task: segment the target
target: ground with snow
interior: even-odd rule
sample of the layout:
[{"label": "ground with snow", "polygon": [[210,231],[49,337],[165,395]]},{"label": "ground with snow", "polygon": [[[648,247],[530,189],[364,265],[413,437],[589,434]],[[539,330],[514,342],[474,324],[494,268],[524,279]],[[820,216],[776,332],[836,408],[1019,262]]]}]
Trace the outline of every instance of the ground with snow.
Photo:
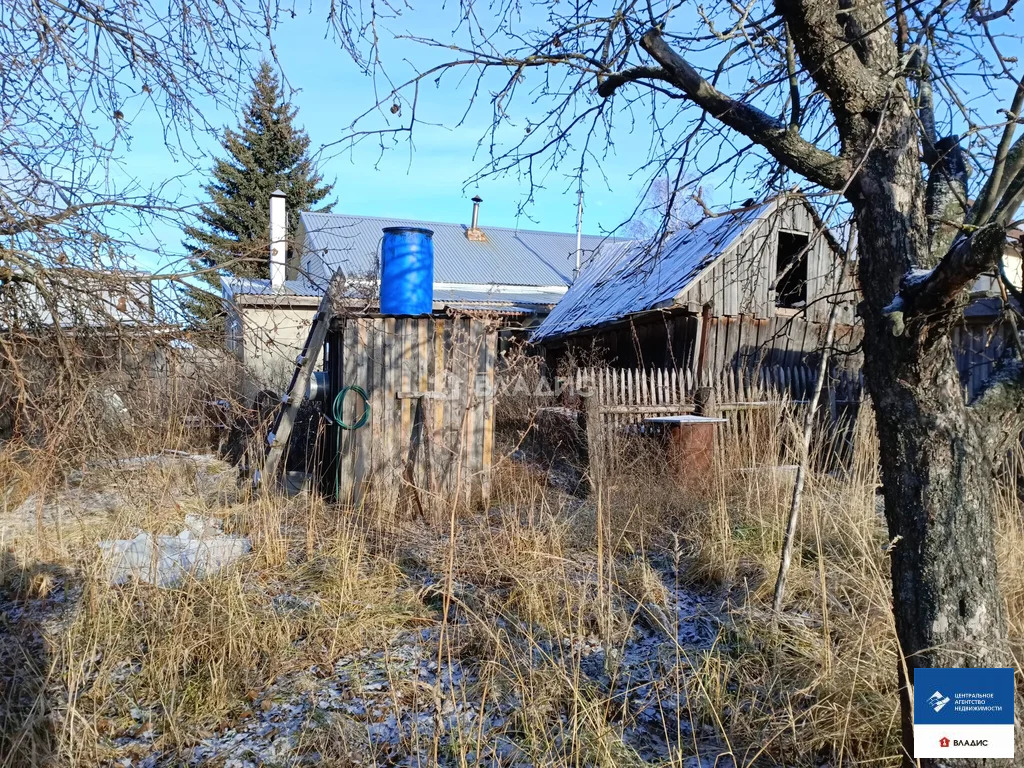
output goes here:
[{"label": "ground with snow", "polygon": [[[607,572],[640,573],[655,583],[631,592],[626,586],[604,595],[597,586],[595,554],[588,548],[564,550],[554,571],[582,601],[565,608],[565,624],[509,606],[532,603],[523,583],[545,592],[543,583],[492,574],[487,558],[472,568],[460,566],[459,552],[472,552],[483,536],[508,536],[509,523],[499,509],[462,518],[454,531],[420,522],[397,525],[381,548],[394,553],[396,590],[419,607],[373,633],[373,643],[311,662],[302,650],[309,637],[296,637],[293,661],[244,695],[228,717],[178,735],[152,701],[131,700],[132,682],[147,662],[146,647],[135,648],[123,658],[91,660],[114,695],[90,712],[90,722],[74,735],[100,763],[129,766],[212,765],[238,766],[331,765],[452,765],[525,766],[575,761],[606,766],[712,762],[725,751],[711,728],[693,720],[686,703],[693,671],[720,637],[722,595],[686,586],[677,559],[635,551],[622,554]],[[139,490],[125,475],[152,464],[185,464],[187,482],[179,483],[160,503],[171,509],[166,526],[201,503],[236,526],[244,504],[232,495],[231,470],[211,457],[147,456],[118,468],[117,479],[100,487],[86,475],[49,498],[30,497],[0,517],[6,542],[47,532],[94,546],[109,518],[118,518],[122,536],[139,520]],[[7,592],[0,606],[0,624],[10,629],[0,654],[9,689],[19,691],[21,706],[46,744],[66,743],[70,692],[59,669],[45,681],[13,680],[25,652],[54,655],[82,607],[84,568],[25,566],[17,579],[15,567],[7,567]],[[315,622],[323,595],[279,578],[260,583],[256,568],[246,572],[246,590],[267,590],[267,604],[278,618]],[[585,601],[606,599],[615,626],[602,627]],[[559,524],[572,525],[573,509],[585,517],[585,502],[567,496]],[[11,736],[8,716],[8,745],[27,750],[28,740]],[[445,568],[452,540],[456,551],[451,567]],[[249,561],[261,555],[258,537]],[[98,681],[86,676],[83,690]],[[101,589],[129,589],[104,583]]]}]

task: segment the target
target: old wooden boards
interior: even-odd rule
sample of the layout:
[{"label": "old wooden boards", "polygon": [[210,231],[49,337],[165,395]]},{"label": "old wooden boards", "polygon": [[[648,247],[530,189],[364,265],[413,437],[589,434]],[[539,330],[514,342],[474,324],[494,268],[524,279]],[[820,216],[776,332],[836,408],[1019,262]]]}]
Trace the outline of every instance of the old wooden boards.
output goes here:
[{"label": "old wooden boards", "polygon": [[[437,512],[457,503],[476,506],[488,503],[493,445],[493,397],[497,331],[481,319],[373,315],[336,319],[328,339],[328,366],[334,394],[346,386],[359,386],[368,394],[370,417],[364,428],[349,430],[329,427],[325,449],[329,457],[326,490],[340,502],[352,505],[373,505],[384,510],[417,513]],[[338,416],[350,425],[358,419],[364,406],[360,397],[346,397]]]}]

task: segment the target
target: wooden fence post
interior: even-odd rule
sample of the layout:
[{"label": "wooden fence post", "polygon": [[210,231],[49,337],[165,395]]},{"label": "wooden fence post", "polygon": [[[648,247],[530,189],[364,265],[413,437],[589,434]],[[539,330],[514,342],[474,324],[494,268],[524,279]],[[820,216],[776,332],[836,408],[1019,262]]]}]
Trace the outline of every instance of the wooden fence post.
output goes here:
[{"label": "wooden fence post", "polygon": [[713,416],[717,405],[714,389],[709,386],[698,387],[695,392],[694,399],[695,408],[694,413],[699,416]]}]

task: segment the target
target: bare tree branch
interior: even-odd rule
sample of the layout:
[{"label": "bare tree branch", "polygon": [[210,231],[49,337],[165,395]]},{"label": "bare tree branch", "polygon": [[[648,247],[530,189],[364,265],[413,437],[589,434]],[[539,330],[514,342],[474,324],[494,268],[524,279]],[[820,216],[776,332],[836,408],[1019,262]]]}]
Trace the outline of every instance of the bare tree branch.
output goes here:
[{"label": "bare tree branch", "polygon": [[899,292],[887,311],[898,317],[898,327],[918,318],[932,318],[939,311],[945,309],[982,273],[995,268],[1005,248],[1006,236],[1004,227],[996,223],[990,223],[968,236],[961,236],[933,270],[919,273],[911,272],[904,276]]},{"label": "bare tree branch", "polygon": [[[864,30],[859,28],[853,32],[843,29],[838,20],[839,7],[826,0],[776,0],[776,7],[792,32],[800,58],[805,68],[818,87],[829,97],[833,110],[843,123],[852,116],[879,109],[886,96],[888,84],[878,73],[893,56],[885,56],[885,63],[873,61],[874,69],[868,67],[850,43],[850,36],[861,42],[866,39]],[[856,6],[862,12],[875,6],[875,2],[863,2]],[[843,16],[847,19],[855,18],[855,14],[848,8]]]},{"label": "bare tree branch", "polygon": [[971,19],[980,24],[985,24],[1009,15],[1016,5],[1019,0],[1007,0],[1002,8],[988,13],[982,13],[980,9],[981,3],[977,0],[972,0],[970,7],[970,15]]},{"label": "bare tree branch", "polygon": [[[828,189],[840,189],[849,176],[850,166],[847,161],[819,148],[801,137],[798,131],[749,104],[734,99],[721,92],[706,80],[687,62],[667,44],[660,30],[656,28],[647,32],[639,43],[662,67],[666,75],[665,80],[681,90],[695,103],[718,120],[762,145],[781,163]],[[620,75],[620,84],[635,79]],[[650,78],[655,69],[647,69],[643,77]],[[609,95],[607,88],[601,95]]]},{"label": "bare tree branch", "polygon": [[1019,139],[1016,146],[1011,145],[1017,124],[1021,118],[1021,111],[1024,106],[1024,77],[1018,81],[1010,107],[1006,112],[1007,121],[998,146],[988,181],[971,214],[971,221],[976,225],[985,224],[994,213],[1007,186],[1003,180],[1012,181],[1013,177],[1024,169],[1024,145]]}]

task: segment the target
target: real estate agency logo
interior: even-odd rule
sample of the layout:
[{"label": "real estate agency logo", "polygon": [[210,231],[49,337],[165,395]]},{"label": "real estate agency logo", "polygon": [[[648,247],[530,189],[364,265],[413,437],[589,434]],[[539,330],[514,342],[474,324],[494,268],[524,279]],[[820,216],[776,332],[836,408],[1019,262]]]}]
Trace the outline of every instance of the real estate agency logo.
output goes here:
[{"label": "real estate agency logo", "polygon": [[943,695],[940,691],[936,690],[928,699],[929,704],[936,713],[940,712],[950,701],[949,697]]},{"label": "real estate agency logo", "polygon": [[989,747],[989,740],[984,738],[970,739],[956,739],[952,740],[944,735],[939,740],[939,744],[940,748],[958,747]]},{"label": "real estate agency logo", "polygon": [[1015,701],[1014,668],[917,668],[914,675],[914,750],[916,758],[1010,758],[1014,756],[1014,708]]}]

